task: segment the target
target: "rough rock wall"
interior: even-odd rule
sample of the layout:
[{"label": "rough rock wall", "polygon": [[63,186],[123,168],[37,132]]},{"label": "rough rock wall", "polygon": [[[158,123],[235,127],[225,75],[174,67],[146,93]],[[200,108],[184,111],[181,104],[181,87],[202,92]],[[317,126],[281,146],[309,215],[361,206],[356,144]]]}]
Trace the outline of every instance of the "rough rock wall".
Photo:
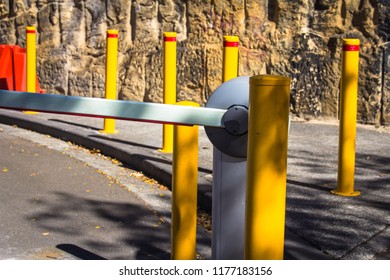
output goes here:
[{"label": "rough rock wall", "polygon": [[390,0],[180,0],[131,0],[0,0],[0,44],[12,44],[25,45],[25,25],[36,25],[38,30],[38,68],[41,85],[49,92],[73,95],[104,97],[105,35],[107,29],[118,29],[120,34],[119,57],[118,91],[121,98],[142,101],[162,102],[162,32],[167,31],[176,31],[178,38],[178,100],[188,99],[203,103],[221,82],[222,46],[222,35],[238,35],[240,39],[240,75],[269,74],[280,74],[292,77],[291,100],[291,112],[301,117],[320,116],[337,118],[340,75],[341,38],[353,37],[361,39],[360,82],[358,108],[358,118],[361,122],[390,125],[390,85],[389,68]]}]

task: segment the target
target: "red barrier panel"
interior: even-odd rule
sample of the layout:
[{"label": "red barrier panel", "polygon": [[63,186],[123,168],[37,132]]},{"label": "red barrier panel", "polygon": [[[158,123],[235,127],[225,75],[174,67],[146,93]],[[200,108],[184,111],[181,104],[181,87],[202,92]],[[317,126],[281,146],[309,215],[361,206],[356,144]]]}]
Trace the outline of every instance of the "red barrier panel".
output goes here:
[{"label": "red barrier panel", "polygon": [[14,83],[14,87],[16,91],[26,91],[26,49],[18,46],[14,46],[13,51],[13,67]]},{"label": "red barrier panel", "polygon": [[[9,90],[22,91],[26,91],[26,49],[18,46],[12,45],[0,45],[0,89]],[[46,91],[40,88],[37,77],[36,90],[37,93],[45,93]]]},{"label": "red barrier panel", "polygon": [[0,45],[0,89],[10,90],[14,90],[14,83],[12,69],[12,46],[4,45]]}]

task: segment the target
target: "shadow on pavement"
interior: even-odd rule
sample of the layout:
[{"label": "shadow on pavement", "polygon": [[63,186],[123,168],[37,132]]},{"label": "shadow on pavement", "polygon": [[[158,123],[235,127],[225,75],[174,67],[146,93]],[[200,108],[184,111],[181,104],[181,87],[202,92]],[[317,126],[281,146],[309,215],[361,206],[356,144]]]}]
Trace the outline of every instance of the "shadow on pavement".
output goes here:
[{"label": "shadow on pavement", "polygon": [[[99,259],[170,259],[170,228],[155,214],[151,214],[149,209],[131,203],[117,202],[113,200],[99,199],[91,199],[76,195],[63,192],[55,192],[53,196],[40,199],[39,206],[36,211],[25,218],[30,221],[35,219],[35,226],[49,232],[63,240],[73,240],[56,246],[58,248],[78,258],[94,260]],[[37,204],[35,199],[29,202]]]},{"label": "shadow on pavement", "polygon": [[55,247],[82,260],[106,260],[106,259],[89,251],[79,247],[79,246],[72,244],[60,244]]}]

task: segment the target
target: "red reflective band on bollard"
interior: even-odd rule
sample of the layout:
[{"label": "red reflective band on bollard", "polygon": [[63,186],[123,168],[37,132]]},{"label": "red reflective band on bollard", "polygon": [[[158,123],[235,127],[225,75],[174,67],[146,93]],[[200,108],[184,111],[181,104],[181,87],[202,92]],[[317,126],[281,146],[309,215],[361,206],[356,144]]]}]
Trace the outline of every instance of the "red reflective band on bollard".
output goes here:
[{"label": "red reflective band on bollard", "polygon": [[176,37],[164,37],[164,41],[167,42],[176,42]]},{"label": "red reflective band on bollard", "polygon": [[36,30],[26,30],[26,33],[31,33],[35,34],[36,32]]},{"label": "red reflective band on bollard", "polygon": [[360,49],[359,45],[344,45],[343,47],[343,51],[359,51]]},{"label": "red reflective band on bollard", "polygon": [[118,34],[107,34],[107,38],[118,38]]},{"label": "red reflective band on bollard", "polygon": [[239,42],[231,42],[225,41],[224,43],[224,47],[238,47],[239,46]]}]

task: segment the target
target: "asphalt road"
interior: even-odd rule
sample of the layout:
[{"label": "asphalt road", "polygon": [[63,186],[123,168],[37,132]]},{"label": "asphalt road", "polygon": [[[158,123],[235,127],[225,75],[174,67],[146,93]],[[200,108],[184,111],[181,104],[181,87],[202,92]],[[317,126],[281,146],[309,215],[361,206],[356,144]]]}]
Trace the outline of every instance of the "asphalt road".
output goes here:
[{"label": "asphalt road", "polygon": [[[290,125],[287,182],[285,259],[390,259],[389,243],[390,237],[389,217],[390,147],[390,135],[388,129],[357,125],[355,189],[361,191],[361,195],[357,197],[344,197],[331,195],[329,191],[336,187],[337,173],[338,123],[328,123],[295,121]],[[160,125],[118,121],[117,126],[120,133],[108,136],[99,133],[102,121],[97,119],[47,114],[28,116],[18,112],[0,110],[0,122],[16,125],[76,143],[92,149],[99,149],[102,153],[118,159],[129,166],[146,173],[168,186],[171,179],[171,156],[157,151],[161,141],[161,129]],[[4,133],[21,137],[74,157],[114,178],[144,202],[145,212],[151,213],[146,209],[153,209],[152,214],[169,223],[170,217],[170,192],[159,187],[151,182],[140,185],[132,181],[137,173],[132,176],[128,168],[115,165],[109,159],[105,165],[98,153],[84,155],[74,146],[65,146],[66,142],[60,141],[21,129],[16,129],[0,124]],[[211,205],[212,157],[212,146],[200,129],[199,174],[198,204],[202,207]],[[210,256],[210,237],[198,233],[197,244],[201,256]],[[138,238],[133,234],[144,234],[150,236],[147,226],[140,233],[129,227],[128,234],[131,240]],[[126,259],[140,258],[142,248],[137,246],[138,254],[128,255]],[[165,252],[170,251],[159,244],[152,243],[153,247],[158,248]],[[161,231],[162,239],[166,238],[168,244],[168,233]],[[70,195],[77,195],[77,191],[70,191]],[[159,258],[148,253],[151,259]],[[131,246],[131,242],[124,244]],[[50,168],[56,167],[53,163]]]},{"label": "asphalt road", "polygon": [[[110,159],[88,152],[64,142],[47,137],[58,150],[49,149],[46,145],[38,144],[12,135],[11,130],[4,126],[0,126],[0,135],[0,259],[169,259],[170,243],[170,229],[163,217],[158,216],[156,212],[145,206],[145,202],[136,196],[109,175],[91,166],[94,162],[105,161],[115,166]],[[139,173],[116,164],[116,167],[127,173],[131,185],[158,190],[158,185],[152,181],[148,180]],[[77,149],[77,154],[84,154],[84,161],[74,158],[70,153],[72,149]]]}]

